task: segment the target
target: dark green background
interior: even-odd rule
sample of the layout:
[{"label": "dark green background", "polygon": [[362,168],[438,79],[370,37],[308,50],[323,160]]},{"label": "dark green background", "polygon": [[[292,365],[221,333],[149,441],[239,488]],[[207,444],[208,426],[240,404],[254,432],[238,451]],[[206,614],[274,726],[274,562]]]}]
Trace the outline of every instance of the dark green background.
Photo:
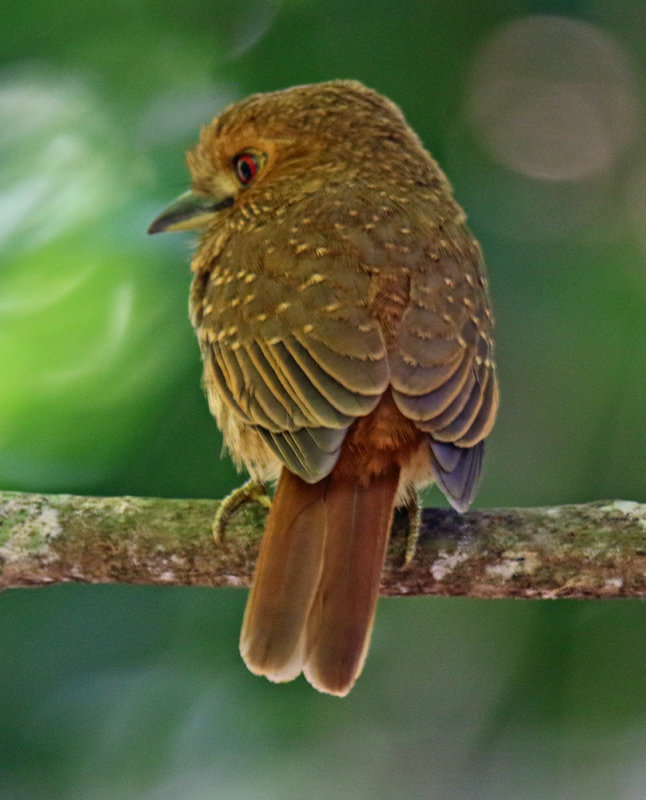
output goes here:
[{"label": "dark green background", "polygon": [[[503,406],[489,445],[479,506],[550,504],[616,497],[646,501],[644,390],[646,359],[646,158],[643,93],[646,70],[646,19],[641,1],[539,2],[445,0],[375,4],[356,0],[74,2],[3,4],[0,88],[0,485],[7,489],[220,498],[238,480],[229,462],[219,460],[220,440],[201,393],[199,355],[187,317],[190,242],[186,236],[146,238],[147,223],[187,184],[183,151],[225,103],[254,91],[338,77],[360,79],[396,100],[449,175],[486,253],[495,307]],[[317,695],[302,680],[279,688],[247,674],[236,652],[245,593],[239,590],[70,586],[5,592],[0,598],[0,798],[4,800],[202,800],[208,798],[624,798],[646,798],[646,607],[640,602],[525,602],[427,598],[381,601],[366,672],[346,701]],[[613,120],[632,131],[604,175],[584,182],[527,178],[497,163],[466,110],[483,48],[511,22],[537,14],[557,14],[591,27],[625,57],[637,101],[633,113]],[[443,502],[434,490],[426,501]]]}]

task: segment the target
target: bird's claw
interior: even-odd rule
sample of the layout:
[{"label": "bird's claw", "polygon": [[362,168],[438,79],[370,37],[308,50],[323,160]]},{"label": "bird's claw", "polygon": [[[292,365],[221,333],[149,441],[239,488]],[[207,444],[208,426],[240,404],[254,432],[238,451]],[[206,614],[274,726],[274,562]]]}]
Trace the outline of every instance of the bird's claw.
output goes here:
[{"label": "bird's claw", "polygon": [[409,525],[406,543],[405,555],[403,567],[405,569],[409,568],[414,559],[421,530],[422,518],[422,509],[419,500],[418,492],[414,491],[407,505],[408,519]]},{"label": "bird's claw", "polygon": [[220,545],[224,542],[226,528],[235,511],[242,505],[248,502],[258,502],[268,509],[272,503],[264,483],[254,479],[250,479],[221,500],[212,524],[212,531],[215,542]]}]

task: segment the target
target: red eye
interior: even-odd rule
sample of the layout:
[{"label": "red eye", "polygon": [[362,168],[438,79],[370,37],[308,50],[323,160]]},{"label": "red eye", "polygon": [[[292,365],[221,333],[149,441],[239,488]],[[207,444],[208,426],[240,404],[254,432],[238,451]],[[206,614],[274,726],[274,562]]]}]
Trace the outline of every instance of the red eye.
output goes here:
[{"label": "red eye", "polygon": [[241,153],[234,158],[233,163],[238,178],[243,185],[247,185],[251,183],[257,174],[259,167],[259,161],[257,157],[250,153]]}]

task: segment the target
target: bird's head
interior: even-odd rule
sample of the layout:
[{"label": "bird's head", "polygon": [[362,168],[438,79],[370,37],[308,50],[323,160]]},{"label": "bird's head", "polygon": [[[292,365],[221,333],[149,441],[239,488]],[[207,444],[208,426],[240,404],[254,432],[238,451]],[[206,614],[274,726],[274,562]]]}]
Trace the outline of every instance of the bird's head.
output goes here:
[{"label": "bird's head", "polygon": [[269,215],[287,200],[291,202],[317,191],[327,182],[344,182],[401,166],[405,171],[416,158],[425,161],[426,154],[398,108],[388,99],[354,81],[331,81],[326,83],[295,87],[272,93],[254,95],[229,107],[202,129],[200,141],[186,156],[191,176],[191,188],[153,221],[148,232],[203,230],[217,224],[237,207],[252,204]]}]

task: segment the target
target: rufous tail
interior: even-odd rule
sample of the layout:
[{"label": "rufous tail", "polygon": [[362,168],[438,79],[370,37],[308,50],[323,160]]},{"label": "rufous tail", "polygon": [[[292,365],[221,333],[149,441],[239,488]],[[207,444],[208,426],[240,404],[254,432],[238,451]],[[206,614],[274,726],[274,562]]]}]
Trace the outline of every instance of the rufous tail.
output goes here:
[{"label": "rufous tail", "polygon": [[362,670],[369,645],[399,478],[399,467],[369,479],[366,484],[336,477],[335,472],[316,484],[309,484],[283,468],[267,521],[243,621],[240,643],[242,657],[251,671],[277,682],[293,680],[302,670],[310,683],[320,691],[340,696],[347,695]]}]

